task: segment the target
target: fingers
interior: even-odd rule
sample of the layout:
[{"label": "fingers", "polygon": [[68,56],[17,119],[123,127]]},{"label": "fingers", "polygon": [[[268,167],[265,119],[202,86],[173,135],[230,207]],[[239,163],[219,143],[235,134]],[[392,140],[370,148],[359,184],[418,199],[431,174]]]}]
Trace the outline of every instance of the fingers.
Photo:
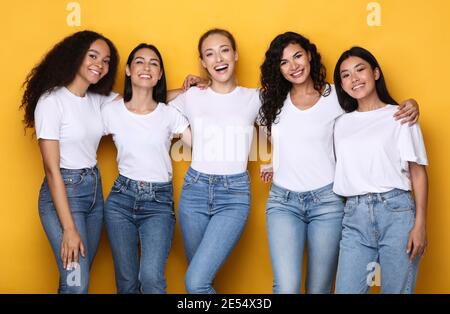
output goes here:
[{"label": "fingers", "polygon": [[408,254],[410,254],[412,247],[413,241],[411,235],[408,240],[406,252]]},{"label": "fingers", "polygon": [[85,258],[86,257],[85,254],[85,248],[83,242],[80,242],[80,252],[82,256],[83,257]]},{"label": "fingers", "polygon": [[66,269],[67,265],[67,258],[68,254],[66,245],[63,242],[61,245],[61,257],[63,265],[63,268]]}]

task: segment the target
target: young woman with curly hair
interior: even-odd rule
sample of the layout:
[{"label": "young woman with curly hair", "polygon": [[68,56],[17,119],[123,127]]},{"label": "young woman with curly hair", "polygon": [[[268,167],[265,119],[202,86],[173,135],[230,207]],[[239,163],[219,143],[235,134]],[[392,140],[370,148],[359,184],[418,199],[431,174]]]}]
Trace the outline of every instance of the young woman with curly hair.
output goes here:
[{"label": "young woman with curly hair", "polygon": [[347,198],[344,211],[343,227],[336,282],[336,293],[367,293],[373,283],[371,274],[378,264],[381,269],[381,293],[413,293],[420,259],[427,245],[426,222],[428,183],[426,168],[428,161],[420,127],[417,123],[411,126],[405,125],[391,119],[392,114],[397,111],[398,104],[389,94],[381,67],[375,57],[366,49],[359,47],[352,47],[341,55],[335,67],[334,76],[337,94],[342,108],[346,113],[336,121],[334,134],[337,160],[334,184],[334,192]]},{"label": "young woman with curly hair", "polygon": [[81,31],[67,37],[53,47],[36,67],[29,74],[24,84],[25,90],[22,101],[22,106],[25,111],[24,123],[27,128],[35,128],[43,161],[45,176],[39,195],[39,214],[45,231],[55,255],[59,272],[59,293],[88,293],[90,269],[100,240],[103,217],[103,199],[101,179],[97,166],[96,153],[99,142],[103,134],[103,126],[100,108],[102,104],[114,98],[116,94],[110,94],[114,83],[118,61],[117,50],[111,41],[100,34],[90,31]]},{"label": "young woman with curly hair", "polygon": [[105,223],[114,261],[116,286],[118,293],[166,293],[165,266],[170,251],[175,223],[172,180],[172,166],[169,153],[171,140],[175,134],[182,134],[182,140],[190,146],[190,131],[188,121],[174,108],[166,105],[166,78],[163,60],[159,51],[155,46],[143,43],[134,48],[129,55],[125,72],[124,99],[108,103],[101,108],[106,134],[112,134],[117,150],[117,158],[119,174],[105,203]]},{"label": "young woman with curly hair", "polygon": [[[266,214],[271,260],[274,277],[273,293],[299,293],[301,284],[303,251],[306,245],[308,252],[308,263],[306,281],[306,293],[330,293],[336,271],[344,210],[344,198],[333,193],[333,183],[335,172],[335,160],[333,144],[333,133],[336,119],[344,113],[339,104],[334,86],[326,81],[326,71],[316,46],[302,35],[292,32],[287,32],[277,36],[271,43],[261,67],[261,96],[262,106],[260,111],[259,122],[271,136],[273,151],[273,182],[267,203]],[[414,105],[408,104],[396,113],[397,118],[406,118],[403,122],[415,123],[419,114]]]}]

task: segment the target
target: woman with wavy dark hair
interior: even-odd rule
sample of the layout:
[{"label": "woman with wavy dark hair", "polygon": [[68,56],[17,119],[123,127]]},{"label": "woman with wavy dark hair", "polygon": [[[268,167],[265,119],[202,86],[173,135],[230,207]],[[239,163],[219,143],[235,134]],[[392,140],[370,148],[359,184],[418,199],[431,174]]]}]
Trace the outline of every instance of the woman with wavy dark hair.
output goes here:
[{"label": "woman with wavy dark hair", "polygon": [[35,128],[43,161],[45,176],[39,195],[39,214],[45,231],[55,255],[59,272],[59,293],[88,293],[90,270],[100,240],[103,217],[103,200],[101,178],[97,167],[96,152],[103,130],[100,106],[117,96],[111,93],[115,78],[118,61],[117,50],[111,41],[98,33],[90,31],[80,31],[67,37],[53,47],[27,77],[22,103],[25,114],[24,121],[26,128]]},{"label": "woman with wavy dark hair", "polygon": [[117,158],[119,173],[105,204],[105,218],[106,228],[114,260],[116,286],[118,293],[166,293],[165,267],[171,246],[175,222],[172,180],[172,167],[169,153],[171,140],[175,134],[182,134],[182,140],[190,146],[190,131],[187,120],[174,108],[166,105],[166,78],[163,60],[159,51],[155,46],[143,43],[132,49],[127,60],[123,99],[106,104],[101,110],[106,134],[112,134],[117,150]]},{"label": "woman with wavy dark hair", "polygon": [[[326,71],[316,45],[302,35],[292,32],[287,32],[277,36],[271,43],[261,67],[261,105],[259,122],[271,136],[273,151],[273,182],[267,203],[266,215],[271,259],[274,277],[273,293],[300,293],[303,252],[306,245],[308,249],[308,263],[306,285],[306,293],[330,293],[337,265],[344,210],[344,198],[333,193],[333,182],[335,171],[335,161],[333,145],[333,132],[336,119],[344,113],[339,104],[334,86],[326,82]],[[396,113],[398,118],[406,117],[406,122],[416,122],[418,114],[414,104],[408,104]]]},{"label": "woman with wavy dark hair", "polygon": [[420,259],[427,245],[426,226],[426,218],[428,191],[428,182],[426,168],[428,162],[421,130],[418,124],[410,126],[401,124],[391,119],[392,114],[397,111],[398,104],[390,95],[386,86],[384,75],[376,58],[366,49],[359,47],[352,47],[341,55],[336,65],[334,75],[336,90],[342,108],[346,113],[337,120],[334,133],[337,163],[333,190],[338,194],[347,197],[346,203],[336,282],[336,293],[367,293],[373,282],[375,270],[381,268],[381,293],[413,293]]}]

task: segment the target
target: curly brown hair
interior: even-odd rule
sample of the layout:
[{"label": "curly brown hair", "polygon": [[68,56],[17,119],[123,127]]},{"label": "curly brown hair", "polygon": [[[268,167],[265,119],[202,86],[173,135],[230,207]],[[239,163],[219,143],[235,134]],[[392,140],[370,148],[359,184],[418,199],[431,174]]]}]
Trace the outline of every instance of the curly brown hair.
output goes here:
[{"label": "curly brown hair", "polygon": [[115,80],[119,59],[116,47],[111,41],[102,35],[92,31],[84,30],[73,34],[65,38],[54,46],[30,72],[27,76],[23,86],[25,89],[22,99],[20,108],[25,110],[24,119],[25,128],[34,128],[34,112],[39,99],[45,93],[50,92],[55,88],[69,85],[75,78],[78,71],[89,48],[94,41],[100,39],[106,42],[110,50],[110,54],[109,71],[98,83],[89,85],[88,91],[94,93],[104,95],[108,95],[112,90]]},{"label": "curly brown hair", "polygon": [[331,86],[326,80],[326,70],[321,61],[321,56],[317,50],[316,45],[310,42],[306,37],[294,32],[286,32],[274,38],[265,54],[265,59],[261,67],[261,90],[260,97],[262,104],[259,117],[259,124],[266,127],[269,135],[271,131],[272,124],[277,123],[277,118],[280,113],[292,84],[284,78],[280,70],[280,62],[283,54],[283,50],[290,44],[298,44],[307,52],[311,54],[311,70],[310,74],[314,85],[314,89],[324,96],[328,96],[331,91]]}]

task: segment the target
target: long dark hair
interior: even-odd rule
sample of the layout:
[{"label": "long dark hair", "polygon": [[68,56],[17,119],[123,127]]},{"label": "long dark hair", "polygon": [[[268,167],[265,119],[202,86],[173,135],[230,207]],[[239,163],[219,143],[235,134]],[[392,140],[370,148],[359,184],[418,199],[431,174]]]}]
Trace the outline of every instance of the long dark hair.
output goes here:
[{"label": "long dark hair", "polygon": [[292,84],[284,78],[280,70],[280,62],[283,54],[283,50],[290,44],[298,44],[307,52],[311,54],[311,70],[310,74],[314,85],[314,89],[324,96],[328,96],[332,90],[326,80],[326,70],[321,61],[321,56],[317,49],[316,45],[311,42],[306,37],[294,32],[286,32],[274,38],[265,54],[265,59],[261,67],[261,91],[260,95],[262,106],[260,109],[260,115],[259,122],[262,126],[266,126],[270,135],[272,124],[277,123],[276,119],[280,113]]},{"label": "long dark hair", "polygon": [[94,93],[104,95],[108,95],[111,91],[113,87],[117,70],[118,58],[117,50],[112,42],[102,35],[92,31],[84,30],[73,34],[65,38],[54,46],[44,57],[39,64],[36,65],[27,76],[23,85],[25,88],[20,108],[24,108],[25,112],[24,117],[25,128],[30,128],[34,127],[34,114],[37,103],[39,99],[43,94],[51,91],[55,88],[69,85],[75,78],[89,48],[94,41],[100,39],[106,42],[110,50],[110,54],[109,71],[98,83],[89,85],[88,91]]},{"label": "long dark hair", "polygon": [[[153,89],[153,99],[158,102],[166,103],[167,91],[166,79],[164,65],[161,55],[159,51],[154,45],[143,43],[141,43],[132,50],[127,60],[127,65],[130,67],[135,55],[138,50],[146,48],[152,50],[157,56],[159,58],[162,74],[161,78]],[[124,101],[127,102],[131,100],[132,96],[132,86],[131,77],[125,75],[124,94]]]},{"label": "long dark hair", "polygon": [[338,60],[334,70],[334,80],[337,96],[340,104],[342,108],[345,112],[351,112],[355,111],[358,107],[358,101],[354,98],[349,95],[343,90],[341,76],[340,72],[340,68],[343,62],[351,56],[358,57],[364,60],[370,64],[372,70],[378,69],[380,74],[379,79],[375,81],[376,91],[378,96],[381,101],[387,104],[398,105],[398,104],[391,96],[388,91],[383,73],[379,64],[375,57],[367,50],[361,47],[355,46],[348,50],[343,53]]}]

